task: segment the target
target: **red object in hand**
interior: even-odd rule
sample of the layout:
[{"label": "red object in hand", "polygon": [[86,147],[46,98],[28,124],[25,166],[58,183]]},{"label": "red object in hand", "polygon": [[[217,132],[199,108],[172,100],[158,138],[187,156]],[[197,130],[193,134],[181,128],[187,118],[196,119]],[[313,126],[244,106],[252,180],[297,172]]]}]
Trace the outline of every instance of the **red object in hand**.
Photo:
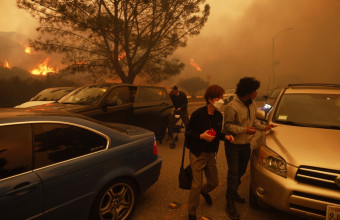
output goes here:
[{"label": "red object in hand", "polygon": [[215,133],[214,129],[211,128],[207,133],[212,136],[215,136],[216,135],[216,131]]}]

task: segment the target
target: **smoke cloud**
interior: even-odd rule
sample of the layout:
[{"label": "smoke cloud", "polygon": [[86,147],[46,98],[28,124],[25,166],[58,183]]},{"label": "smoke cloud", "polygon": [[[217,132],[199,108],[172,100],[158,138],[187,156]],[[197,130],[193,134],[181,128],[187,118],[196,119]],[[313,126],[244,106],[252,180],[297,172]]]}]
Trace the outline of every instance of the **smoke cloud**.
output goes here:
[{"label": "smoke cloud", "polygon": [[254,0],[242,5],[233,5],[235,12],[230,12],[231,1],[210,1],[211,9],[211,16],[202,31],[200,36],[190,39],[188,47],[181,49],[176,53],[182,60],[189,61],[192,57],[204,71],[198,72],[187,64],[183,74],[200,76],[205,79],[211,78],[211,83],[219,84],[226,88],[234,88],[239,79],[244,76],[254,76],[262,82],[261,89],[267,90],[269,79],[273,88],[273,38],[275,38],[274,45],[275,64],[274,68],[275,76],[275,86],[291,83],[305,83],[309,82],[330,83],[340,83],[340,22],[340,0],[318,0],[314,1],[304,0]]},{"label": "smoke cloud", "polygon": [[[234,88],[239,79],[244,76],[253,76],[261,80],[261,90],[266,90],[275,86],[291,83],[317,82],[324,83],[340,83],[340,12],[340,0],[246,0],[242,1],[228,0],[207,0],[211,7],[211,13],[206,25],[202,30],[200,35],[189,39],[187,47],[179,49],[174,55],[182,60],[187,65],[182,73],[168,81],[167,85],[177,84],[180,79],[198,76],[215,84],[219,84],[225,88]],[[0,31],[13,31],[25,34],[25,38],[34,38],[36,34],[35,30],[36,24],[32,19],[28,20],[29,15],[26,11],[15,9],[15,0],[1,2],[1,21],[7,21],[0,23]],[[9,43],[0,36],[0,60],[8,56],[13,58],[7,58],[9,63],[19,62],[15,65],[21,65],[29,70],[39,61],[33,60],[18,60],[25,56],[21,48],[12,47]],[[202,71],[200,71],[189,63],[192,59]],[[273,75],[273,37],[274,39],[274,69],[275,77]],[[57,59],[51,58],[52,65],[57,65]],[[44,59],[36,55],[35,59]],[[4,23],[12,23],[5,27]],[[273,78],[275,78],[275,85],[273,85]]]}]

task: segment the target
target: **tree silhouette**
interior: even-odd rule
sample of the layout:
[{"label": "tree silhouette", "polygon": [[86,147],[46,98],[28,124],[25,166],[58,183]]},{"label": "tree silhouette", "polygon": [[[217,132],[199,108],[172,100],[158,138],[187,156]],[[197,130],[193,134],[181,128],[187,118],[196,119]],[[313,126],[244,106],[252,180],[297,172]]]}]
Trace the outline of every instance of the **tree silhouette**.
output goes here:
[{"label": "tree silhouette", "polygon": [[179,47],[185,47],[189,36],[198,35],[201,29],[207,20],[210,12],[210,6],[203,0],[67,0],[17,0],[18,7],[26,10],[39,19],[41,25],[37,29],[42,35],[38,38],[30,42],[30,46],[42,51],[64,53],[63,61],[71,65],[81,65],[88,70],[100,74],[108,72],[112,75],[117,75],[125,83],[133,83],[137,74],[150,81],[158,82],[180,73],[184,64],[177,59],[168,59],[170,55]]},{"label": "tree silhouette", "polygon": [[[32,76],[25,78],[18,77],[16,73],[17,68],[12,68],[9,73],[13,73],[14,77],[7,78],[3,78],[0,76],[0,107],[4,108],[13,107],[22,103],[30,100],[31,98],[44,89],[54,87],[77,86],[81,85],[77,82],[64,79],[62,75],[56,74],[47,74],[46,76],[42,76],[36,77]],[[0,74],[1,76],[1,68],[0,66]]]},{"label": "tree silhouette", "polygon": [[189,78],[179,81],[178,86],[184,89],[194,98],[196,97],[198,91],[205,89],[209,84],[209,82],[203,80],[202,78],[198,77],[191,77],[193,78]]}]

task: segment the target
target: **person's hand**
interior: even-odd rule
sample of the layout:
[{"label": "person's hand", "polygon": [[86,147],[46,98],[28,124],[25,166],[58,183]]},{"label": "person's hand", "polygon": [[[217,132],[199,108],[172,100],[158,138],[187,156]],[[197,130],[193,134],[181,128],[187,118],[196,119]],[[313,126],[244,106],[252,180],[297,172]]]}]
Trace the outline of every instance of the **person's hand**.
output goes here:
[{"label": "person's hand", "polygon": [[256,131],[255,127],[247,127],[246,133],[247,132],[249,134],[254,134]]},{"label": "person's hand", "polygon": [[208,142],[210,142],[214,140],[215,138],[216,137],[209,134],[208,133],[209,130],[207,130],[201,134],[200,135],[200,139],[202,139]]},{"label": "person's hand", "polygon": [[265,131],[269,130],[276,127],[278,126],[274,124],[269,124],[265,127]]},{"label": "person's hand", "polygon": [[234,137],[231,135],[225,135],[225,140],[227,140],[232,143],[234,142]]}]

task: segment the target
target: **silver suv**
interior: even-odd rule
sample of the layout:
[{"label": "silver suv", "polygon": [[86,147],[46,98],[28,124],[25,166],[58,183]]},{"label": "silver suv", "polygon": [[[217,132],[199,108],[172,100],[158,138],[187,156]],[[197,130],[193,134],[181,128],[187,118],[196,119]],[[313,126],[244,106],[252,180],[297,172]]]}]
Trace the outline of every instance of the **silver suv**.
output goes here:
[{"label": "silver suv", "polygon": [[283,211],[310,218],[329,219],[340,219],[340,85],[332,84],[292,84],[282,89],[271,111],[266,118],[263,111],[259,110],[257,115],[258,119],[277,124],[276,128],[266,134],[264,144],[254,149],[251,158],[251,179],[249,195],[250,204],[255,207],[261,202]]}]

